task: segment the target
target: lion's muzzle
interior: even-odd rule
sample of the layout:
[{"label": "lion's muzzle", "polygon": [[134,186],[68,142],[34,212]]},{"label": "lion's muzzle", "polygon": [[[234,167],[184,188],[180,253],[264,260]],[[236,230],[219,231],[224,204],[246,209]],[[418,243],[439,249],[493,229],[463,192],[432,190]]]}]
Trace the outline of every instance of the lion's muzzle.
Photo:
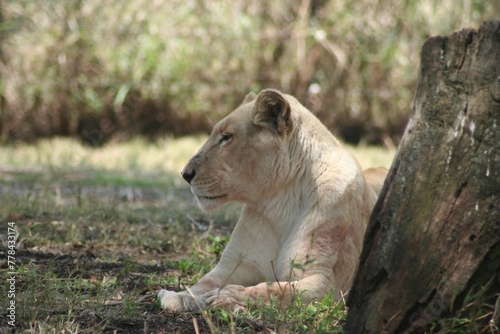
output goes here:
[{"label": "lion's muzzle", "polygon": [[187,165],[186,168],[181,172],[181,176],[190,184],[191,184],[191,182],[194,178],[196,175],[196,170],[192,169],[187,169]]}]

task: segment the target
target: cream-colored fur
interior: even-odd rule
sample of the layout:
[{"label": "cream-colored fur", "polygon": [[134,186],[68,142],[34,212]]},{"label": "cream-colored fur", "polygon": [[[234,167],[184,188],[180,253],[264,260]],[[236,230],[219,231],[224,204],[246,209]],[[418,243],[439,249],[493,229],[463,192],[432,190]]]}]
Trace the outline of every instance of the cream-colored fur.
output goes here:
[{"label": "cream-colored fur", "polygon": [[243,202],[242,213],[219,263],[206,275],[187,291],[177,292],[161,290],[159,296],[163,308],[173,311],[184,311],[212,305],[233,308],[244,307],[249,298],[267,300],[272,297],[286,303],[294,293],[303,291],[302,298],[307,301],[325,296],[333,289],[337,298],[350,289],[360,253],[367,222],[387,172],[385,168],[367,170],[368,184],[357,161],[321,123],[293,97],[268,88],[257,95],[250,93],[240,106],[215,126],[208,140],[183,170],[183,176],[191,185],[191,189],[203,209],[212,210],[229,201]]}]

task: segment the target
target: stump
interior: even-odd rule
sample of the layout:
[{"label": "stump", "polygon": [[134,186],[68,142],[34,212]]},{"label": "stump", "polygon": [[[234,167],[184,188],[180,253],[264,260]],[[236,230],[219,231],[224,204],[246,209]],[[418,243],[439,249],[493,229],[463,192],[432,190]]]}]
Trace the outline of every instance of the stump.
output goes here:
[{"label": "stump", "polygon": [[347,300],[349,311],[344,329],[349,333],[420,333],[431,330],[429,326],[435,320],[454,316],[464,305],[467,297],[482,286],[485,300],[494,305],[500,290],[500,163],[500,22],[485,22],[478,31],[464,30],[447,37],[434,37],[427,40],[422,49],[417,90],[412,115],[379,199],[372,214],[365,238],[359,269]]}]

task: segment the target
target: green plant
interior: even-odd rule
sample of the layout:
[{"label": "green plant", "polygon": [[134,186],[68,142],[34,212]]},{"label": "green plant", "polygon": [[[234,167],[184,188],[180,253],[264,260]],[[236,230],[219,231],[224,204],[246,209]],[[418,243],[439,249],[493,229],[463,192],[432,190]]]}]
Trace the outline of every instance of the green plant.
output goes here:
[{"label": "green plant", "polygon": [[220,236],[215,236],[208,235],[208,239],[209,243],[207,246],[207,251],[211,253],[216,256],[215,257],[217,262],[220,260],[222,253],[229,239],[228,237]]},{"label": "green plant", "polygon": [[291,303],[284,308],[279,301],[273,300],[269,303],[264,303],[260,301],[249,301],[247,306],[248,310],[246,313],[238,314],[232,314],[225,311],[215,311],[214,316],[220,321],[229,324],[233,324],[238,320],[241,322],[248,322],[245,328],[257,325],[262,328],[267,327],[279,333],[285,332],[288,333],[341,333],[342,322],[346,315],[347,311],[343,301],[335,301],[333,292],[320,300],[307,303],[303,301],[300,293],[296,293],[292,299]]},{"label": "green plant", "polygon": [[[492,280],[483,286],[473,287],[466,295],[461,303],[462,307],[454,312],[450,312],[438,320],[433,322],[430,326],[429,332],[432,333],[438,332],[456,334],[483,333],[494,333],[499,330],[491,320],[495,309],[495,303],[498,296],[491,293],[491,289],[494,284],[494,277]],[[492,296],[495,298],[486,298]],[[452,304],[449,308],[453,308]]]}]

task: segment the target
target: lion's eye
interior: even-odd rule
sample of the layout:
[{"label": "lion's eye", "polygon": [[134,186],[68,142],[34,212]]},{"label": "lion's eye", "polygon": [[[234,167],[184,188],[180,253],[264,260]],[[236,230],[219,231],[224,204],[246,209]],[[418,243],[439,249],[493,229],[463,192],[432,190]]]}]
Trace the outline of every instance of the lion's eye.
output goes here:
[{"label": "lion's eye", "polygon": [[231,139],[233,135],[230,133],[225,132],[224,134],[223,132],[221,139],[220,138],[220,143],[226,142],[230,140]]}]

